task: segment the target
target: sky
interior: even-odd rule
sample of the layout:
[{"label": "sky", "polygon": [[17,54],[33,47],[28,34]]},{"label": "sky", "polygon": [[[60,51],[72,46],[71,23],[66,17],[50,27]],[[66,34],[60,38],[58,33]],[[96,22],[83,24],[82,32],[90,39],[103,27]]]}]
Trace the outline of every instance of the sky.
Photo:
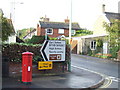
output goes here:
[{"label": "sky", "polygon": [[[41,17],[45,17],[45,14],[47,18],[50,18],[50,21],[63,22],[64,22],[64,19],[68,18],[66,17],[70,18],[70,13],[71,9],[70,0],[0,0],[0,7],[3,11],[5,17],[10,18],[10,13],[12,13],[15,29],[18,30],[20,29],[33,27],[36,28],[39,21]],[[105,4],[106,6],[106,11],[109,12],[114,12],[118,13],[118,3],[120,0],[72,0],[72,22],[78,22],[81,28],[86,28],[90,30],[92,30],[92,27],[96,20],[102,13],[102,4]],[[12,8],[15,7],[15,10]],[[12,3],[15,2],[15,4]]]}]

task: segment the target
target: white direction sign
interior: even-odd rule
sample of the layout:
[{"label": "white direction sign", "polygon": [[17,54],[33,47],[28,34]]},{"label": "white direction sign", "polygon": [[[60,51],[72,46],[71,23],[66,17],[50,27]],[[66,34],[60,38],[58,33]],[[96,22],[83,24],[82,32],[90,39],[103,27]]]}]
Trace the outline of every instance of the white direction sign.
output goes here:
[{"label": "white direction sign", "polygon": [[41,51],[41,53],[43,57],[44,61],[65,61],[65,51],[66,47],[65,49],[66,45],[66,42],[63,40],[46,40],[43,45],[40,51]]}]

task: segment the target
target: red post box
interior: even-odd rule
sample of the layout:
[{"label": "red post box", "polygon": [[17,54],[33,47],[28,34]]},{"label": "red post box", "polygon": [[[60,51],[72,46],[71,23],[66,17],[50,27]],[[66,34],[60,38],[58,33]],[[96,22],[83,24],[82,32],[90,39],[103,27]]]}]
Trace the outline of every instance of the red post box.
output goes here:
[{"label": "red post box", "polygon": [[29,83],[31,83],[32,79],[32,61],[33,53],[29,52],[25,52],[23,53],[22,54],[22,82]]}]

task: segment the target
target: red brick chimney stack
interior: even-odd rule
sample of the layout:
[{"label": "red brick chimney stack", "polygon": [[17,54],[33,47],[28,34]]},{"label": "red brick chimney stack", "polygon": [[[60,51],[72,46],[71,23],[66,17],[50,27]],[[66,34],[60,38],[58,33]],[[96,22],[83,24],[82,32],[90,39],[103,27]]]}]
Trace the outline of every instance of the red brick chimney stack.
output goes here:
[{"label": "red brick chimney stack", "polygon": [[68,15],[66,20],[65,18],[65,23],[69,23]]},{"label": "red brick chimney stack", "polygon": [[43,21],[48,22],[49,22],[49,18],[47,18],[46,14],[44,19],[43,17]]}]

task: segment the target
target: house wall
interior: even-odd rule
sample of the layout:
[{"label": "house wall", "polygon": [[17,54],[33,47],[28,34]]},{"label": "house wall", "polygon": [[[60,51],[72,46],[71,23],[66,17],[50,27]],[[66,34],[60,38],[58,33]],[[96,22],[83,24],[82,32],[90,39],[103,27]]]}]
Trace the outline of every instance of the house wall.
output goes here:
[{"label": "house wall", "polygon": [[89,50],[88,51],[88,47],[90,47],[90,42],[94,39],[90,38],[86,38],[88,39],[82,38],[82,53],[87,54]]},{"label": "house wall", "polygon": [[105,27],[103,27],[103,23],[106,22],[108,22],[107,17],[106,19],[104,15],[101,15],[96,21],[94,25],[93,32],[94,36],[95,35],[105,34],[103,35],[107,34],[106,29],[105,31]]},{"label": "house wall", "polygon": [[[67,36],[69,35],[69,30],[65,29],[64,32],[64,34],[60,34],[58,33],[59,29],[53,29],[53,34],[51,35],[47,35],[50,37],[54,38],[62,35]],[[38,28],[38,30],[37,35],[40,36],[44,36],[45,34],[45,28]]]},{"label": "house wall", "polygon": [[108,42],[106,40],[104,35],[103,37],[99,37],[91,38],[83,38],[79,39],[79,45],[78,43],[79,47],[79,52],[81,53],[88,54],[88,53],[90,49],[90,42],[99,38],[100,40],[101,38],[103,42],[103,46],[100,51],[100,52],[105,54],[109,53],[108,48]]},{"label": "house wall", "polygon": [[81,54],[82,52],[82,47],[83,45],[81,37],[78,41],[78,47],[77,54]]},{"label": "house wall", "polygon": [[16,35],[12,35],[10,36],[9,36],[7,41],[5,42],[8,43],[16,43]]}]

